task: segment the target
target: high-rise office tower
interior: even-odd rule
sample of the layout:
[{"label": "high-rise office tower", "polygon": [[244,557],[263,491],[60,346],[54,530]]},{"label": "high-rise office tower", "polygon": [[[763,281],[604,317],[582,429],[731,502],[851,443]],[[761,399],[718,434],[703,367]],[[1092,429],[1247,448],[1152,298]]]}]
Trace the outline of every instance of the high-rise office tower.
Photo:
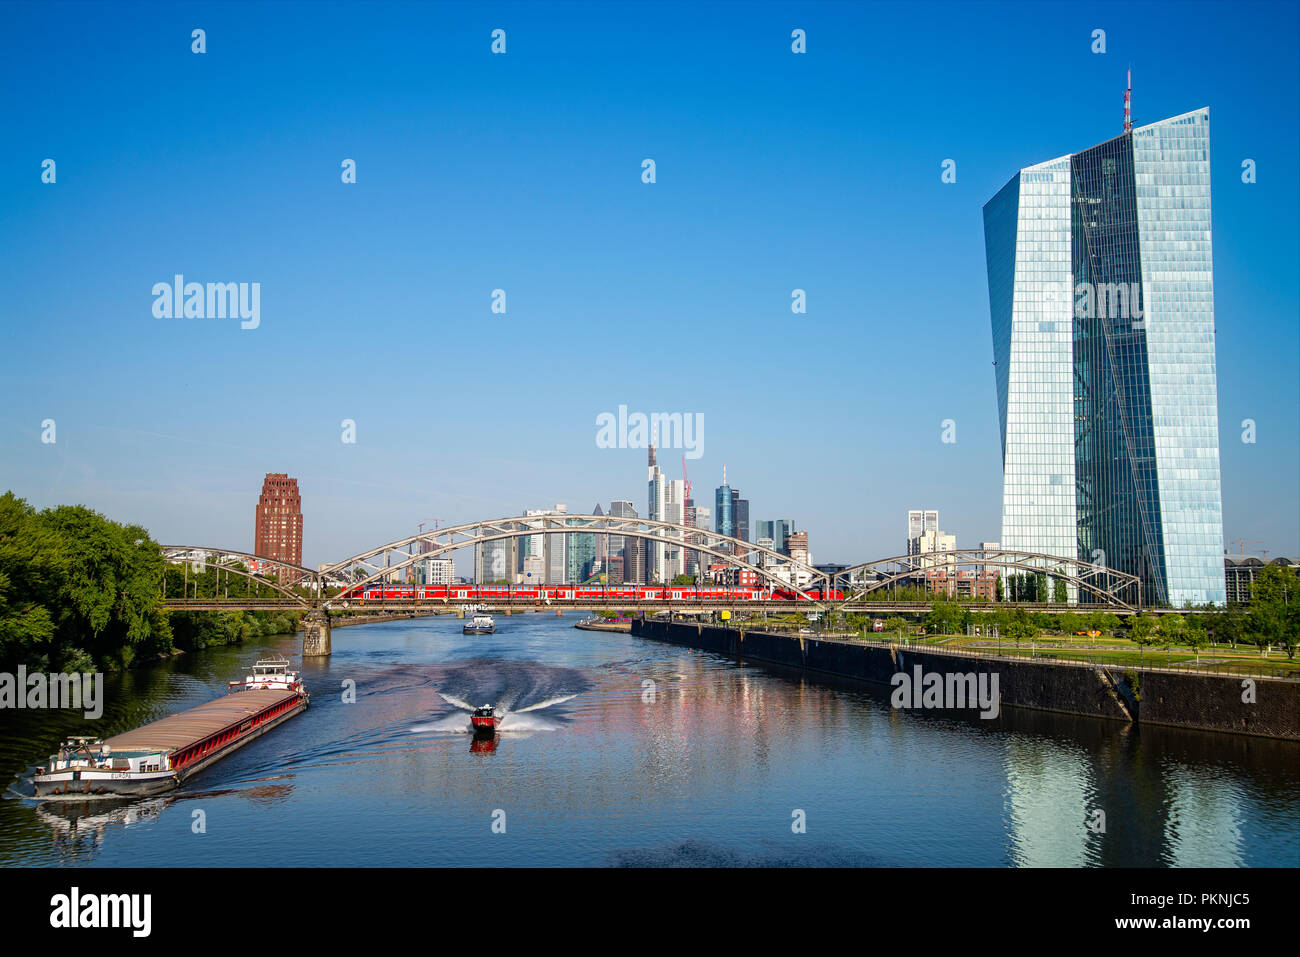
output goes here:
[{"label": "high-rise office tower", "polygon": [[[633,537],[617,535],[609,535],[609,553],[611,557],[617,556],[623,558],[623,581],[630,581],[631,565],[638,564],[632,561],[628,554],[628,550],[636,547],[642,540]],[[638,516],[632,501],[625,500],[612,500],[607,514],[613,518],[634,518]]]},{"label": "high-rise office tower", "polygon": [[625,535],[625,544],[623,553],[624,563],[623,572],[625,582],[643,584],[647,582],[645,562],[647,542],[643,539]]},{"label": "high-rise office tower", "polygon": [[715,491],[715,532],[722,535],[733,536],[735,531],[733,507],[734,496],[733,491],[727,483],[726,468],[724,463],[722,484]]},{"label": "high-rise office tower", "polygon": [[776,551],[784,553],[786,537],[796,530],[793,520],[784,519],[771,521],[761,520],[755,522],[754,539],[757,543],[761,539],[769,539],[772,543],[771,547]]},{"label": "high-rise office tower", "polygon": [[[567,556],[567,534],[561,534],[540,532],[521,538],[522,548],[521,566],[530,557],[538,557],[543,560],[545,571],[545,584],[559,584],[566,581],[568,571]],[[567,513],[567,505],[558,504],[550,509],[530,509],[525,511],[525,516],[562,515]]]},{"label": "high-rise office tower", "polygon": [[[697,528],[707,532],[710,528],[711,511],[709,507],[694,504],[694,498],[687,500],[685,524],[693,528]],[[701,552],[693,549],[686,549],[684,555],[684,573],[699,576],[708,563],[702,560]],[[697,542],[702,541],[697,538]]]},{"label": "high-rise office tower", "polygon": [[1203,109],[1126,131],[1111,141],[1021,170],[984,206],[987,266],[1004,473],[1001,545],[1005,548],[1076,557],[1140,576],[1144,603],[1222,602],[1225,595],[1214,335],[1208,109]]},{"label": "high-rise office tower", "polygon": [[[610,536],[606,533],[597,533],[594,540],[595,550],[595,557],[603,567],[607,567],[609,556],[609,542]],[[600,503],[596,503],[594,508],[592,514],[598,516],[604,516],[605,514]]]},{"label": "high-rise office tower", "polygon": [[474,545],[474,579],[478,584],[513,582],[516,568],[519,564],[518,539],[498,539]]},{"label": "high-rise office tower", "polygon": [[932,531],[938,531],[939,525],[937,510],[908,510],[907,554],[911,554],[911,543],[925,533]]},{"label": "high-rise office tower", "polygon": [[747,542],[751,541],[749,523],[749,500],[740,498],[738,490],[732,490],[733,499],[732,505],[734,533],[735,537]]},{"label": "high-rise office tower", "polygon": [[[945,534],[940,530],[937,510],[908,510],[908,536],[905,553],[910,556],[937,552],[952,551],[956,549],[955,536]],[[915,563],[911,563],[911,567],[926,567],[938,563],[938,559],[927,559]]]},{"label": "high-rise office tower", "polygon": [[[685,501],[683,511],[683,524],[693,528],[698,528],[699,514],[693,495],[688,495]],[[688,547],[683,554],[683,572],[694,575],[698,573],[698,561],[696,552]]]},{"label": "high-rise office tower", "polygon": [[[592,565],[596,557],[596,534],[591,532],[576,532],[564,536],[566,540],[566,581],[570,583],[583,583],[590,574]],[[577,520],[569,519],[566,524],[577,525]]]},{"label": "high-rise office tower", "polygon": [[[665,480],[664,488],[665,494],[661,520],[678,525],[685,524],[685,490],[684,481],[680,479]],[[685,571],[685,549],[679,544],[664,544],[663,549],[664,563],[661,570],[662,580],[668,582]],[[681,541],[685,534],[676,530],[669,530],[664,533],[670,538]]]},{"label": "high-rise office tower", "polygon": [[[282,561],[302,566],[302,535],[303,525],[300,495],[296,479],[284,473],[266,473],[263,486],[255,512],[254,554],[260,557]],[[267,570],[283,584],[296,584],[300,579],[302,574],[281,568],[271,567]]]},{"label": "high-rise office tower", "polygon": [[[657,463],[656,448],[653,439],[648,449],[648,503],[647,518],[656,521],[665,521],[666,484],[667,480]],[[645,540],[645,573],[647,582],[668,581],[663,576],[665,561],[665,543]]]}]

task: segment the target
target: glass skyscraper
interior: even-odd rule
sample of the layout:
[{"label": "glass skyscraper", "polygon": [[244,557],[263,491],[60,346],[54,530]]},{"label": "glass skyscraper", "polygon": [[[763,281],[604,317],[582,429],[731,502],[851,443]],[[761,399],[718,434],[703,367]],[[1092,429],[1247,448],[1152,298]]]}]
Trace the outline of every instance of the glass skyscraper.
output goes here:
[{"label": "glass skyscraper", "polygon": [[733,509],[733,490],[725,483],[715,489],[715,526],[714,531],[721,535],[734,536],[735,531]]},{"label": "glass skyscraper", "polygon": [[1223,602],[1225,598],[1214,338],[1208,108],[1128,131],[1101,145],[1021,170],[984,207],[987,266],[1004,473],[1001,547],[1085,559],[1140,576],[1144,603]]},{"label": "glass skyscraper", "polygon": [[[590,573],[592,563],[596,556],[596,534],[587,532],[578,532],[566,534],[566,583],[583,583]],[[565,524],[576,525],[577,520],[568,520]]]}]

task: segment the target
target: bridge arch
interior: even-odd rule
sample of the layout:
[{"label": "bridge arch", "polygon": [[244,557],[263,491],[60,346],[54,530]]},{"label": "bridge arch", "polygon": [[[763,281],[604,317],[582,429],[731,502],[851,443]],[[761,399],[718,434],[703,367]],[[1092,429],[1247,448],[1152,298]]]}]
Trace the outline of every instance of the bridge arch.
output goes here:
[{"label": "bridge arch", "polygon": [[224,562],[226,558],[233,557],[269,564],[299,573],[316,584],[316,595],[320,594],[318,572],[290,563],[230,550],[192,546],[167,545],[160,547],[164,560],[171,564],[201,565],[206,568],[217,569],[274,589],[307,609],[313,608],[313,603],[280,583],[271,581],[262,576],[236,568]]},{"label": "bridge arch", "polygon": [[[792,580],[800,572],[812,582],[829,585],[830,575],[768,548],[718,533],[679,524],[648,519],[563,513],[541,516],[515,516],[494,520],[462,524],[397,540],[321,568],[321,575],[335,575],[350,568],[354,573],[347,587],[364,587],[422,562],[467,547],[495,541],[545,534],[603,534],[661,543],[709,555],[734,566],[754,572],[763,581],[788,590],[819,608],[821,600],[762,565],[757,565],[719,548],[741,548],[746,555],[756,552],[790,568]],[[370,559],[399,555],[398,561],[381,566]],[[366,570],[364,577],[357,581],[355,574],[357,567]],[[419,552],[414,549],[430,545],[429,551]]]},{"label": "bridge arch", "polygon": [[[1141,582],[1139,576],[1079,559],[1010,549],[961,549],[889,557],[848,567],[831,576],[838,587],[845,581],[846,598],[839,604],[847,604],[898,581],[922,577],[932,569],[955,570],[961,566],[979,567],[992,566],[1008,571],[1014,571],[1060,579],[1097,598],[1103,604],[1132,611],[1141,607]],[[869,571],[878,577],[851,595],[847,593],[856,587],[853,577]]]}]

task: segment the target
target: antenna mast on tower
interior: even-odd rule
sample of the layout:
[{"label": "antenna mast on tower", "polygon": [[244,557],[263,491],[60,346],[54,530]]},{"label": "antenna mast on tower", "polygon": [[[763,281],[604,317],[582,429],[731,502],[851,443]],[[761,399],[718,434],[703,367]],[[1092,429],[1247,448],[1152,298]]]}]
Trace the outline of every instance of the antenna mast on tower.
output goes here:
[{"label": "antenna mast on tower", "polygon": [[1128,71],[1128,84],[1124,96],[1124,132],[1130,132],[1132,127],[1131,118],[1131,67]]}]

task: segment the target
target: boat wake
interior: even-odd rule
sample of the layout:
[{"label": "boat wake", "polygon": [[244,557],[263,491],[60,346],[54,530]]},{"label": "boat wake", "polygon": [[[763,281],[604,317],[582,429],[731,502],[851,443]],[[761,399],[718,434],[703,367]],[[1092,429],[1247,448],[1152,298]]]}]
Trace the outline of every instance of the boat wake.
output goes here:
[{"label": "boat wake", "polygon": [[[537,714],[521,714],[517,712],[503,717],[496,730],[499,733],[520,733],[559,730],[569,723],[567,717],[559,716],[554,718]],[[410,733],[473,734],[475,730],[465,715],[458,710],[434,721],[414,725],[409,729]]]},{"label": "boat wake", "polygon": [[548,666],[533,662],[508,662],[486,660],[472,662],[448,670],[438,683],[437,692],[443,701],[458,710],[413,727],[411,731],[469,732],[473,730],[463,712],[472,712],[485,705],[492,706],[501,717],[497,731],[504,732],[554,730],[562,727],[572,719],[561,711],[546,715],[538,713],[573,699],[591,687],[586,678],[578,670]]}]

